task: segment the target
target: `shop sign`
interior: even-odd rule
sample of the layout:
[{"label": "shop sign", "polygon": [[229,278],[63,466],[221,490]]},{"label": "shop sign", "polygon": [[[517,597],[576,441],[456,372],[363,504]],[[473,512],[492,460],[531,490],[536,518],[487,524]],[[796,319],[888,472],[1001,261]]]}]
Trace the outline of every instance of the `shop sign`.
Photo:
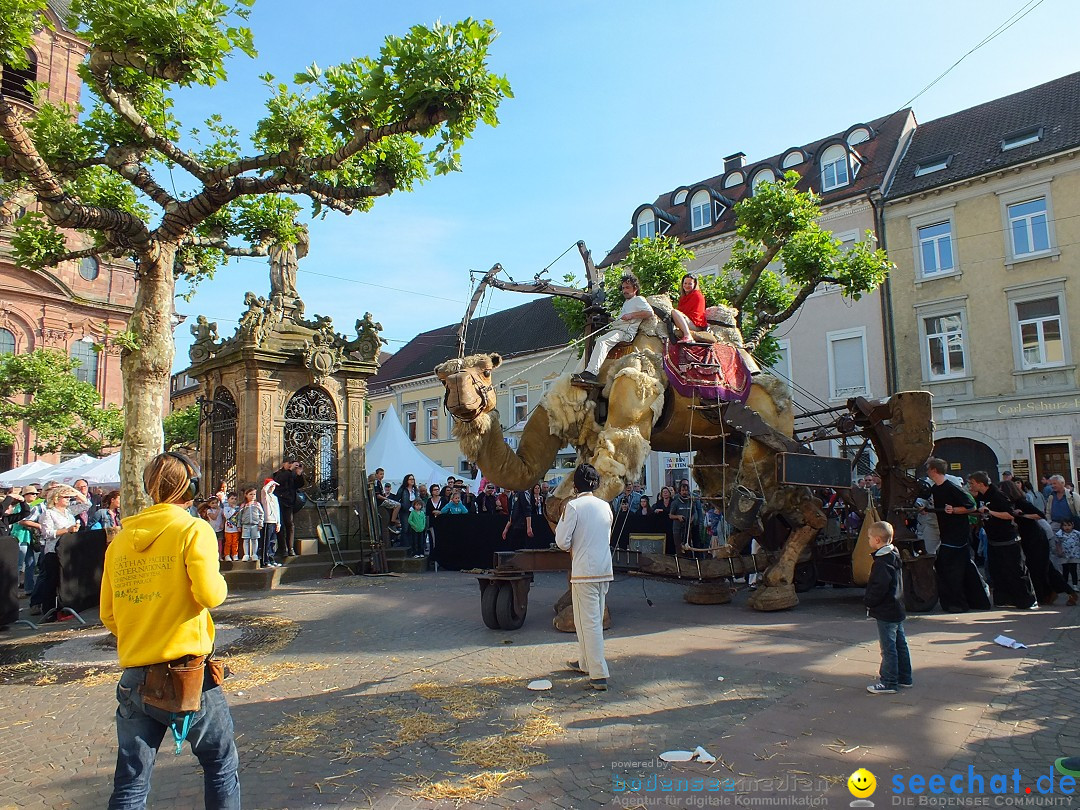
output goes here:
[{"label": "shop sign", "polygon": [[1023,402],[1001,404],[997,408],[997,413],[1004,416],[1020,416],[1042,414],[1080,409],[1080,395],[1069,399],[1055,400],[1048,400],[1042,399]]}]

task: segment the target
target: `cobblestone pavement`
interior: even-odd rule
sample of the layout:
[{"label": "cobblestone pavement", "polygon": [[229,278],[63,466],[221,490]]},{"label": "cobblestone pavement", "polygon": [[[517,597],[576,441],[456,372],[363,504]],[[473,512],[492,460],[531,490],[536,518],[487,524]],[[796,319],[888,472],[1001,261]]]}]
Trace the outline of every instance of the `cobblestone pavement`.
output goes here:
[{"label": "cobblestone pavement", "polygon": [[[746,608],[744,596],[725,606],[688,606],[678,586],[626,578],[615,583],[608,598],[615,623],[607,638],[612,689],[598,694],[564,666],[577,652],[573,637],[552,630],[550,606],[565,588],[565,574],[537,575],[525,628],[512,633],[485,629],[479,616],[479,589],[468,574],[444,573],[387,578],[350,578],[293,585],[268,595],[230,597],[218,619],[239,640],[229,698],[237,730],[245,808],[453,807],[453,802],[421,798],[433,784],[465,785],[480,773],[519,769],[490,796],[465,802],[465,806],[531,808],[761,806],[763,798],[797,799],[809,806],[848,806],[847,776],[859,766],[878,776],[877,807],[889,806],[892,775],[1013,772],[1018,767],[1026,781],[1048,773],[1060,752],[1080,753],[1077,677],[1080,608],[911,617],[908,626],[917,686],[892,697],[865,693],[878,668],[876,629],[862,617],[861,590],[818,588],[794,611],[762,615]],[[107,802],[115,753],[113,673],[20,661],[63,660],[64,639],[83,637],[81,650],[100,648],[104,642],[67,628],[43,634],[14,628],[0,637],[0,808],[101,808]],[[201,807],[201,778],[195,758],[162,749],[149,805],[156,808]],[[717,763],[658,764],[658,753],[700,745],[719,758]],[[1030,649],[1008,650],[991,643],[998,633],[1022,640]],[[550,678],[552,690],[532,693],[525,685],[534,678]],[[674,780],[668,793],[650,789],[650,777]]]}]

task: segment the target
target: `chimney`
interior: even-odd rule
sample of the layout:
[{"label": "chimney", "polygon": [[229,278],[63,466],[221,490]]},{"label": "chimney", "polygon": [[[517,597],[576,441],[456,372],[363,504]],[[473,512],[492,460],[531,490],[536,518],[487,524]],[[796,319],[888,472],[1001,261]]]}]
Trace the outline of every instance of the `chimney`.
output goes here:
[{"label": "chimney", "polygon": [[745,166],[746,160],[746,155],[742,152],[739,152],[724,158],[724,172],[727,173],[736,170],[740,170]]}]

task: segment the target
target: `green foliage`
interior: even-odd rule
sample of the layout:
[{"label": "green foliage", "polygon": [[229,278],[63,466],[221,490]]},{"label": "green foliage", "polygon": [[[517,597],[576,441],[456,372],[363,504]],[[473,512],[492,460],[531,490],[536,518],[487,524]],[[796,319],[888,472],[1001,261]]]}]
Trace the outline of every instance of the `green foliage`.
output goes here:
[{"label": "green foliage", "polygon": [[185,408],[171,412],[163,418],[164,446],[167,451],[177,447],[194,445],[198,439],[200,411],[198,404],[193,404]]},{"label": "green foliage", "polygon": [[34,432],[35,442],[32,448],[36,453],[61,452],[100,454],[119,443],[123,435],[123,414],[115,407],[102,408],[100,397],[95,386],[78,380],[72,372],[79,363],[60,353],[48,350],[36,350],[26,354],[0,356],[0,443],[13,443],[15,432],[20,424],[25,424]]},{"label": "green foliage", "polygon": [[297,221],[300,207],[293,198],[277,196],[243,197],[235,203],[232,209],[234,217],[234,230],[244,241],[255,244],[264,242],[283,245],[293,245],[299,241],[303,228]]},{"label": "green foliage", "polygon": [[76,122],[78,111],[67,104],[55,104],[44,100],[40,91],[41,85],[37,85],[34,95],[37,107],[37,114],[26,123],[32,138],[42,158],[51,166],[61,166],[87,160],[94,154],[95,146],[93,135]]},{"label": "green foliage", "polygon": [[[580,300],[556,296],[551,301],[557,314],[563,322],[571,339],[576,339],[585,334],[586,317],[584,312],[585,304]],[[580,280],[571,273],[563,275],[562,282],[567,286],[584,288]]]},{"label": "green foliage", "polygon": [[609,311],[613,314],[618,312],[624,300],[620,290],[619,278],[626,272],[632,272],[640,282],[642,296],[666,294],[672,297],[673,302],[678,302],[680,281],[686,273],[686,265],[695,258],[694,253],[685,247],[674,237],[657,236],[649,239],[637,238],[632,240],[627,256],[618,264],[606,267],[604,282],[606,297],[605,303]]},{"label": "green foliage", "polygon": [[172,69],[178,84],[185,86],[196,84],[210,86],[226,78],[224,60],[237,48],[252,58],[256,55],[250,28],[228,24],[231,17],[242,23],[247,20],[254,0],[237,0],[235,5],[218,0],[72,0],[72,15],[82,23],[79,33],[99,50],[120,53],[136,52],[145,55],[152,66]]},{"label": "green foliage", "polygon": [[20,69],[27,66],[27,51],[33,44],[32,32],[43,22],[51,26],[51,21],[41,13],[46,9],[46,0],[0,0],[0,62]]},{"label": "green foliage", "polygon": [[19,266],[34,269],[38,269],[48,264],[57,256],[61,255],[66,249],[65,239],[62,233],[39,212],[29,212],[16,220],[14,231],[11,238],[13,259]]}]

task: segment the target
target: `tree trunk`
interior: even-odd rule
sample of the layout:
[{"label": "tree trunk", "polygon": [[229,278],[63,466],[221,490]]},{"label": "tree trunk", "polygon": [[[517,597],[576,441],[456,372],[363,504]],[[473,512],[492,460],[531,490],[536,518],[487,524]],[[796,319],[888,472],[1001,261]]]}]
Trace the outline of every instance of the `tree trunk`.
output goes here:
[{"label": "tree trunk", "polygon": [[176,246],[156,243],[140,261],[135,306],[129,327],[138,346],[137,350],[125,349],[122,358],[124,406],[124,435],[121,447],[121,500],[125,514],[133,514],[150,505],[150,499],[143,489],[142,474],[146,464],[163,450],[163,428],[162,424],[175,350],[172,319],[174,308],[174,286],[173,265]]}]

